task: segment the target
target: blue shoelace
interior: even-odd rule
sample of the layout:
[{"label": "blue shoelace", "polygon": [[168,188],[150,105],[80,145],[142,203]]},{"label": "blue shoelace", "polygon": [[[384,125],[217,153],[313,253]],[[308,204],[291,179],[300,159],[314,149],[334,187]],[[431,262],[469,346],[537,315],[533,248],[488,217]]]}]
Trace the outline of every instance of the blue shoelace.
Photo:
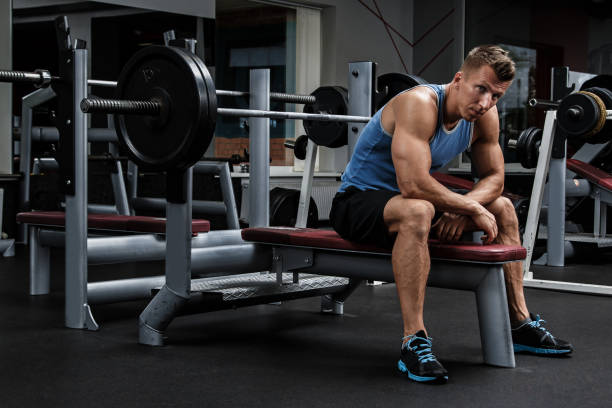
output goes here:
[{"label": "blue shoelace", "polygon": [[532,320],[532,321],[526,324],[530,326],[530,327],[543,331],[543,335],[542,339],[546,337],[550,337],[554,342],[554,336],[542,325],[546,323],[546,321],[542,319],[541,319],[539,315],[536,315],[536,320]]},{"label": "blue shoelace", "polygon": [[[414,335],[404,336],[403,340],[408,339],[410,340],[406,343],[405,343],[403,347],[407,347],[410,351],[416,352],[418,358],[420,363],[425,363],[430,361],[433,362],[437,361],[436,357],[433,355],[431,347],[432,347],[432,338],[428,337],[429,338],[418,337]],[[416,339],[424,340],[424,343],[420,343],[413,347],[411,347],[411,343]]]}]

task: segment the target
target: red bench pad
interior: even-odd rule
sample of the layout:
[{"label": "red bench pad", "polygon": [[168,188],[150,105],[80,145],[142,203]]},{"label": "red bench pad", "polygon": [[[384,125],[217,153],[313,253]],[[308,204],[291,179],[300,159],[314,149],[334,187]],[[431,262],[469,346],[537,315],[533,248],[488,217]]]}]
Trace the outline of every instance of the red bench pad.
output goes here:
[{"label": "red bench pad", "polygon": [[[472,190],[475,183],[472,181],[458,177],[449,174],[434,172],[430,175],[435,179],[441,184],[448,188],[453,189],[457,189]],[[505,188],[502,195],[512,200],[517,200],[523,198],[519,195],[509,192]]]},{"label": "red bench pad", "polygon": [[573,159],[567,159],[567,168],[572,171],[605,189],[612,191],[612,176],[602,170],[595,167],[589,164]]},{"label": "red bench pad", "polygon": [[473,186],[474,186],[474,182],[469,180],[443,173],[434,172],[430,175],[435,179],[441,184],[449,188],[463,189],[468,190],[472,190]]},{"label": "red bench pad", "polygon": [[[335,231],[304,228],[278,227],[270,227],[266,228],[248,228],[242,230],[242,238],[248,241],[264,243],[310,247],[325,249],[380,253],[391,254],[389,249],[378,247],[371,245],[354,243],[341,238]],[[470,242],[445,243],[435,240],[429,240],[430,256],[435,258],[481,262],[504,262],[522,260],[526,257],[526,249],[520,246],[486,245]]]},{"label": "red bench pad", "polygon": [[[93,229],[118,231],[150,233],[165,233],[166,227],[166,219],[162,218],[143,216],[133,216],[106,214],[88,214],[88,228]],[[17,214],[17,221],[22,223],[46,226],[61,227],[65,227],[65,213],[58,211],[35,211],[31,212],[23,212]],[[205,233],[211,230],[209,221],[197,219],[192,221],[192,233]]]}]

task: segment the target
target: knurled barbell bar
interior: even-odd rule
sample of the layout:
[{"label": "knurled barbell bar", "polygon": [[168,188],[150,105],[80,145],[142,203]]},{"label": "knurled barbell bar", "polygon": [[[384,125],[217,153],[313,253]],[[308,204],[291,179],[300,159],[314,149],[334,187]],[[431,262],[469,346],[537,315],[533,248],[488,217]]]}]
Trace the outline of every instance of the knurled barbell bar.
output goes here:
[{"label": "knurled barbell bar", "polygon": [[[33,72],[0,70],[0,82],[25,83],[30,83],[39,88],[46,87],[50,85],[52,81],[61,79],[56,76],[52,76],[48,70],[37,69]],[[315,103],[316,97],[312,95],[305,95],[274,92],[270,92],[270,100],[290,103],[303,104]],[[107,87],[116,87],[118,82],[112,81],[92,79],[87,79],[88,86]],[[227,90],[216,90],[217,96],[248,97],[250,92]]]}]

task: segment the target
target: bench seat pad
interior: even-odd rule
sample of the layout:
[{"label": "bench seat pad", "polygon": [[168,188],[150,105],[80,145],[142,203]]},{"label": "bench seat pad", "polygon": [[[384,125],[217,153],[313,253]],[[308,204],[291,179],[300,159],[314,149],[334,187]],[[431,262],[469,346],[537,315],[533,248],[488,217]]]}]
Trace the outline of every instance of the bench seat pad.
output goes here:
[{"label": "bench seat pad", "polygon": [[[261,243],[308,247],[333,250],[339,250],[390,254],[391,250],[375,246],[351,242],[340,237],[335,231],[304,228],[280,227],[248,228],[242,230],[242,238],[247,241]],[[505,262],[523,260],[526,256],[526,249],[520,246],[493,245],[486,245],[470,242],[445,243],[435,240],[429,240],[430,254],[432,258],[479,262]]]},{"label": "bench seat pad", "polygon": [[[152,233],[165,233],[166,227],[166,219],[162,218],[145,216],[135,216],[104,214],[88,214],[88,228],[93,229],[117,231],[129,232]],[[65,227],[65,213],[60,211],[34,211],[30,212],[17,213],[17,221],[21,223],[44,226],[61,227]],[[192,233],[205,233],[210,231],[210,223],[206,220],[194,219],[192,222]]]},{"label": "bench seat pad", "polygon": [[607,190],[612,191],[612,175],[607,173],[602,170],[591,165],[574,159],[567,159],[567,168],[580,176],[585,178],[593,183],[598,185],[603,188]]}]

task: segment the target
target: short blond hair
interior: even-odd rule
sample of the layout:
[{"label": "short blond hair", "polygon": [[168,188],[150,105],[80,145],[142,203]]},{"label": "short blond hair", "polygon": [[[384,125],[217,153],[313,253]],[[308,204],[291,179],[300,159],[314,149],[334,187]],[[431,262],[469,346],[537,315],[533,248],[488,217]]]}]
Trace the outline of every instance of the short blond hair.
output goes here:
[{"label": "short blond hair", "polygon": [[474,48],[469,52],[462,65],[461,70],[466,73],[469,73],[476,70],[482,66],[487,65],[491,67],[500,81],[505,82],[513,80],[515,73],[515,62],[508,56],[509,52],[496,45],[482,45]]}]

